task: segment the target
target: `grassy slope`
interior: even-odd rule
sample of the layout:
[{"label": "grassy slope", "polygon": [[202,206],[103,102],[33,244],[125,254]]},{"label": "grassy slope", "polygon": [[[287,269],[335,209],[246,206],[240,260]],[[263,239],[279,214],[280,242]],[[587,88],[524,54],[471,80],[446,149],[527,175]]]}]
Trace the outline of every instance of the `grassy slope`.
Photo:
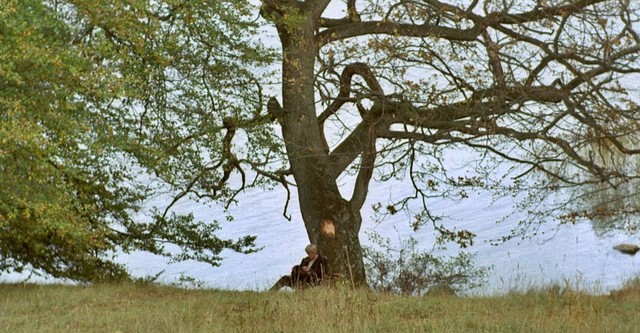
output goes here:
[{"label": "grassy slope", "polygon": [[0,284],[0,332],[640,332],[640,282],[612,296],[590,296],[578,293],[555,294],[551,292],[542,292],[481,298],[405,297],[344,289],[332,290],[312,290],[290,294],[286,293],[185,290],[176,288],[139,285],[102,285],[87,287],[40,285]]}]

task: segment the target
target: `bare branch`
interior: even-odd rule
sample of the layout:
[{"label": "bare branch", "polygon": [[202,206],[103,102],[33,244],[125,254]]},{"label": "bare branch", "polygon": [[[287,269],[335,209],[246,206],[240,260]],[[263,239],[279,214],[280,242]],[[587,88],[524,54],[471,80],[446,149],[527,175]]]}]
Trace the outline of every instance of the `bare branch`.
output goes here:
[{"label": "bare branch", "polygon": [[463,18],[473,22],[473,27],[467,29],[442,27],[437,24],[409,24],[394,22],[386,20],[380,21],[361,21],[355,22],[350,18],[335,20],[322,19],[319,25],[327,28],[317,34],[318,45],[324,45],[333,41],[342,40],[363,35],[382,34],[409,37],[435,37],[442,38],[452,41],[474,41],[488,27],[496,27],[500,25],[520,25],[524,23],[538,21],[547,17],[570,15],[592,5],[606,1],[604,0],[582,0],[564,5],[551,7],[537,6],[532,10],[527,12],[510,14],[500,12],[492,13],[485,17],[473,13],[472,9],[477,2],[472,3],[467,10],[435,0],[425,0],[425,2],[434,7],[437,11],[450,13],[457,17]]},{"label": "bare branch", "polygon": [[485,42],[487,53],[489,60],[490,68],[492,72],[494,80],[497,86],[503,87],[506,85],[505,80],[505,76],[499,56],[499,48],[498,44],[491,40],[491,38],[488,33],[484,32],[483,31],[482,36]]},{"label": "bare branch", "polygon": [[379,34],[395,35],[413,37],[438,37],[450,40],[465,41],[474,41],[484,28],[478,25],[468,29],[459,29],[437,26],[439,25],[423,24],[419,25],[380,21],[370,21],[368,22],[357,22],[342,24],[337,24],[318,33],[316,39],[319,45],[324,45],[334,41],[341,40],[364,35]]},{"label": "bare branch", "polygon": [[498,16],[498,23],[503,24],[520,24],[528,22],[536,21],[553,16],[571,15],[575,13],[583,10],[583,9],[592,5],[605,2],[607,0],[580,0],[576,1],[572,1],[565,5],[550,7],[538,5],[532,10],[527,12],[512,14],[505,13]]}]

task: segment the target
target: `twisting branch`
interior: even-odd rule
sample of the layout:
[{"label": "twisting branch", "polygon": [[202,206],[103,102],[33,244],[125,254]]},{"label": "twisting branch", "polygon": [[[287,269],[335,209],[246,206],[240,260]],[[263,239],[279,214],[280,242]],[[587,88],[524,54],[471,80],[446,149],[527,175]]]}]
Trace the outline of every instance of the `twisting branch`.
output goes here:
[{"label": "twisting branch", "polygon": [[[371,113],[358,103],[357,106],[360,113],[363,118],[363,122],[353,131],[352,135],[358,136],[362,140],[350,141],[356,144],[351,151],[361,155],[361,161],[360,166],[354,187],[353,195],[350,201],[352,209],[356,210],[360,210],[366,199],[369,183],[372,176],[376,154],[376,140],[375,119],[371,118]],[[377,100],[384,100],[384,92],[380,84],[370,69],[369,66],[363,63],[358,62],[347,65],[343,70],[340,79],[340,86],[338,94],[331,104],[318,117],[318,122],[319,130],[326,152],[330,151],[324,133],[324,124],[325,120],[335,113],[347,102],[357,102],[357,100],[350,97],[352,86],[352,80],[354,75],[360,75],[364,80],[370,89],[372,97]],[[348,5],[355,9],[355,1],[350,1]]]},{"label": "twisting branch", "polygon": [[347,102],[355,102],[358,100],[350,97],[351,91],[352,79],[354,75],[360,75],[365,81],[369,87],[374,97],[381,98],[385,95],[381,86],[370,69],[369,66],[363,63],[357,62],[346,66],[343,70],[340,79],[340,86],[338,94],[334,100],[318,117],[318,126],[325,150],[328,154],[329,149],[324,132],[324,124],[325,120],[335,113]]},{"label": "twisting branch", "polygon": [[383,97],[384,93],[382,88],[367,64],[356,62],[348,65],[344,68],[340,78],[340,88],[338,94],[330,106],[325,109],[318,117],[318,121],[322,123],[329,117],[335,113],[344,103],[356,101],[349,98],[351,91],[351,83],[354,75],[360,75],[365,81],[371,90],[373,95],[377,97]]},{"label": "twisting branch", "polygon": [[580,0],[568,2],[567,4],[557,6],[547,6],[537,5],[531,11],[514,14],[502,13],[498,16],[498,22],[501,24],[510,24],[517,25],[528,22],[538,21],[551,16],[555,16],[559,17],[564,16],[570,16],[575,13],[582,11],[585,8],[595,4],[604,2],[608,0]]},{"label": "twisting branch", "polygon": [[[318,48],[332,42],[362,36],[375,40],[379,34],[402,40],[401,52],[394,52],[398,46],[380,45],[379,52],[392,61],[399,60],[408,65],[415,63],[426,66],[435,79],[433,86],[421,77],[404,86],[402,79],[387,78],[385,82],[396,84],[398,91],[409,91],[412,101],[386,95],[373,84],[378,82],[366,64],[357,63],[346,66],[340,75],[339,90],[334,99],[323,99],[330,104],[318,114],[318,124],[325,149],[329,152],[329,177],[337,177],[353,163],[360,162],[351,203],[354,209],[359,209],[365,200],[375,158],[386,155],[377,139],[432,145],[463,144],[528,168],[519,178],[536,169],[572,186],[588,182],[563,171],[554,171],[555,166],[567,164],[596,176],[588,181],[605,181],[622,177],[621,173],[583,150],[591,140],[605,139],[609,148],[623,154],[640,154],[635,141],[627,142],[630,133],[638,128],[637,122],[629,121],[634,105],[624,108],[618,100],[610,97],[623,91],[625,84],[617,85],[615,81],[621,74],[637,72],[637,56],[640,52],[639,38],[633,29],[634,18],[624,17],[625,7],[621,2],[620,12],[607,11],[609,16],[600,16],[600,6],[607,0],[577,0],[547,5],[544,1],[520,7],[526,9],[513,13],[509,2],[491,6],[480,0],[469,0],[467,6],[446,4],[443,0],[393,1],[380,6],[379,17],[356,11],[356,0],[345,0],[347,12],[341,19],[319,19],[316,40]],[[354,103],[363,119],[330,152],[323,131],[325,121],[335,115],[347,103]],[[352,93],[352,81],[355,74],[361,75],[372,93],[370,98]],[[446,52],[447,43],[453,45],[449,50],[464,53],[460,67],[448,64],[441,54]],[[431,23],[423,12],[413,11],[417,7],[431,9],[443,18],[440,25]],[[625,26],[607,24],[606,19],[617,13]],[[515,143],[515,148],[503,151],[501,146],[492,143]],[[374,103],[366,109],[359,103],[366,98]],[[550,150],[530,150],[529,144]],[[583,39],[566,38],[574,33]],[[589,28],[603,27],[591,34]],[[479,74],[468,79],[464,73]],[[424,100],[418,95],[422,93],[430,97]],[[390,75],[396,75],[395,69],[389,69]]]}]

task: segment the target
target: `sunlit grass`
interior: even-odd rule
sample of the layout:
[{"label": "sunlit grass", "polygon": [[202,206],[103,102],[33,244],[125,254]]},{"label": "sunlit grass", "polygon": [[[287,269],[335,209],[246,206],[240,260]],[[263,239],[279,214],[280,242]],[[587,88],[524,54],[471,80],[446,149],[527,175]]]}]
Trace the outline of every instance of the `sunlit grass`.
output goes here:
[{"label": "sunlit grass", "polygon": [[0,284],[0,332],[7,332],[640,332],[638,320],[640,305],[640,281],[636,280],[628,283],[623,290],[602,296],[551,288],[522,293],[510,293],[502,296],[457,298],[453,297],[410,297],[375,293],[345,288],[308,290],[294,293],[272,292],[242,292],[186,289],[138,284],[80,286]]}]

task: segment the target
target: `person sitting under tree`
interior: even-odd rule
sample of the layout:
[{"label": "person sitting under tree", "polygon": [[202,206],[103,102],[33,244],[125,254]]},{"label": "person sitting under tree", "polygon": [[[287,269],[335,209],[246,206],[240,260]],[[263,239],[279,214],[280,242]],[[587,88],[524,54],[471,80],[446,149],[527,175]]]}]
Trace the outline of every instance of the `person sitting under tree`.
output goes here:
[{"label": "person sitting under tree", "polygon": [[301,262],[299,265],[295,265],[292,269],[291,275],[281,277],[270,290],[278,290],[286,286],[296,289],[302,289],[321,284],[327,270],[327,259],[318,252],[316,245],[310,244],[305,247],[307,255]]}]

